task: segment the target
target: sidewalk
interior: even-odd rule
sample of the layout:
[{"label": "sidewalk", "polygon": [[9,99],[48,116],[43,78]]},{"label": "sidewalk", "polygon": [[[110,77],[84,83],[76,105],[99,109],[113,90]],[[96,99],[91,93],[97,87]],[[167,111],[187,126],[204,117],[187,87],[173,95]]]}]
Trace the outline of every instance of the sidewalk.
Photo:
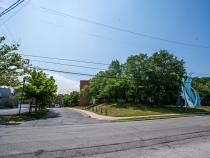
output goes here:
[{"label": "sidewalk", "polygon": [[79,109],[73,108],[69,108],[71,109],[86,115],[92,118],[94,118],[100,120],[119,120],[128,119],[137,118],[135,119],[142,118],[146,118],[144,119],[148,118],[157,117],[177,116],[182,116],[182,114],[169,114],[155,115],[139,116],[122,117],[118,117],[108,116],[100,115],[93,112]]}]

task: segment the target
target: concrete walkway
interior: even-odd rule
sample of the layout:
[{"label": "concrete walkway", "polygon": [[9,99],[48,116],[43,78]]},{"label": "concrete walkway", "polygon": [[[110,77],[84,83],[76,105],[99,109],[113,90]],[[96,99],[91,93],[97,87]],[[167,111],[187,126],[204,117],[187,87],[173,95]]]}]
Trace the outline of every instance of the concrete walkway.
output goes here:
[{"label": "concrete walkway", "polygon": [[69,108],[71,109],[84,114],[90,116],[88,117],[94,118],[100,120],[119,120],[126,119],[139,118],[143,118],[158,117],[162,117],[166,116],[164,117],[171,116],[181,116],[181,114],[169,114],[155,115],[139,116],[122,117],[118,117],[108,116],[100,115],[90,111],[78,109],[76,108]]}]

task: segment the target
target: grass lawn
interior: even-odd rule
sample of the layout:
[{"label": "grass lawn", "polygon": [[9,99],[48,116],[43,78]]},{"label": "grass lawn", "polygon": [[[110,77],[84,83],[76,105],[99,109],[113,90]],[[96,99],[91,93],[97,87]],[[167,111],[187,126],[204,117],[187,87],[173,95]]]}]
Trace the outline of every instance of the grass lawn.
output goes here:
[{"label": "grass lawn", "polygon": [[101,115],[105,115],[119,117],[141,116],[156,115],[175,114],[180,114],[184,115],[189,114],[208,113],[210,114],[210,107],[192,108],[181,108],[173,106],[162,107],[154,106],[139,105],[127,104],[112,104],[108,103],[106,104],[101,104],[96,106],[92,106],[86,107],[82,106],[78,107],[78,108],[91,111]]},{"label": "grass lawn", "polygon": [[206,111],[210,112],[210,106],[203,106],[198,109],[202,109]]},{"label": "grass lawn", "polygon": [[47,109],[46,109],[39,111],[35,112],[31,112],[31,114],[27,113],[29,112],[24,113],[23,112],[19,118],[18,114],[12,115],[0,115],[0,124],[6,124],[12,121],[15,122],[20,122],[33,120],[40,119],[44,117],[48,114],[49,110]]}]

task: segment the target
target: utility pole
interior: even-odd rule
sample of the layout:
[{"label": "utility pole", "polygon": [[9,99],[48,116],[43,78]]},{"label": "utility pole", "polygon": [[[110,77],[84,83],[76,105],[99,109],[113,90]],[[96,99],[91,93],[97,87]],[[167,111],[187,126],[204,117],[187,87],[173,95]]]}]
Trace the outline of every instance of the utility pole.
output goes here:
[{"label": "utility pole", "polygon": [[22,90],[21,99],[19,107],[19,117],[21,113],[21,108],[23,100],[23,96],[25,84],[26,78],[25,76],[23,79],[23,85]]}]

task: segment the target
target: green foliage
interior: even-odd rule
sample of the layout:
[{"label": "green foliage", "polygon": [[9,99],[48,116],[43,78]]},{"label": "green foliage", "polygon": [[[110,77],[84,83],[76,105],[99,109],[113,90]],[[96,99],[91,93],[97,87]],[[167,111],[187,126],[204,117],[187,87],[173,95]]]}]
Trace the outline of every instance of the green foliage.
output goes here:
[{"label": "green foliage", "polygon": [[90,86],[85,86],[83,90],[82,91],[82,95],[91,99],[91,98],[95,98],[98,102],[111,101],[111,100],[124,99],[126,96],[126,91],[128,88],[128,83],[126,79],[123,71],[123,67],[118,60],[114,60],[110,65],[108,70],[99,72],[96,76],[92,78],[90,82]]},{"label": "green foliage", "polygon": [[36,100],[36,104],[43,106],[52,104],[55,100],[55,94],[57,90],[57,86],[55,83],[55,81],[52,76],[48,77],[43,71],[34,70],[30,72],[30,76],[27,78],[27,82],[25,86],[24,93],[25,98],[28,99],[34,99]]},{"label": "green foliage", "polygon": [[25,59],[24,59],[18,54],[14,52],[18,50],[18,45],[8,45],[4,43],[5,38],[4,37],[0,37],[0,85],[2,85],[14,87],[18,86],[20,83],[18,79],[18,77],[23,75],[23,74],[27,73],[27,67],[29,64],[29,60]]},{"label": "green foliage", "polygon": [[193,78],[192,83],[193,88],[194,88],[198,91],[200,95],[202,100],[202,104],[207,105],[210,103],[210,78],[205,77],[201,78],[195,77],[197,78]]},{"label": "green foliage", "polygon": [[63,106],[75,106],[79,105],[79,100],[80,96],[79,92],[75,91],[70,92],[72,93],[66,95],[62,98],[61,102]]},{"label": "green foliage", "polygon": [[155,53],[150,57],[145,54],[133,55],[127,58],[126,63],[122,64],[117,60],[112,61],[108,69],[109,70],[99,72],[97,75],[90,80],[90,85],[85,87],[82,91],[82,95],[83,95],[89,98],[94,98],[101,102],[107,102],[120,100],[137,102],[147,104],[172,104],[176,102],[177,95],[179,92],[182,82],[182,80],[186,72],[183,60],[178,60],[175,56],[164,50]]},{"label": "green foliage", "polygon": [[144,99],[148,89],[148,83],[149,79],[148,72],[150,72],[150,69],[148,61],[148,56],[145,54],[138,54],[140,55],[129,56],[125,64],[124,65],[125,73],[130,82],[129,87],[128,93],[128,97],[134,99],[134,100],[137,99],[141,102]]},{"label": "green foliage", "polygon": [[149,75],[149,84],[152,88],[151,87],[152,91],[151,92],[153,96],[155,103],[158,104],[161,102],[164,103],[173,103],[176,101],[178,93],[182,84],[182,80],[186,72],[185,68],[184,67],[184,62],[183,60],[179,60],[171,54],[164,50],[159,51],[161,52],[157,52],[152,55],[149,59],[150,66],[151,72]]}]

